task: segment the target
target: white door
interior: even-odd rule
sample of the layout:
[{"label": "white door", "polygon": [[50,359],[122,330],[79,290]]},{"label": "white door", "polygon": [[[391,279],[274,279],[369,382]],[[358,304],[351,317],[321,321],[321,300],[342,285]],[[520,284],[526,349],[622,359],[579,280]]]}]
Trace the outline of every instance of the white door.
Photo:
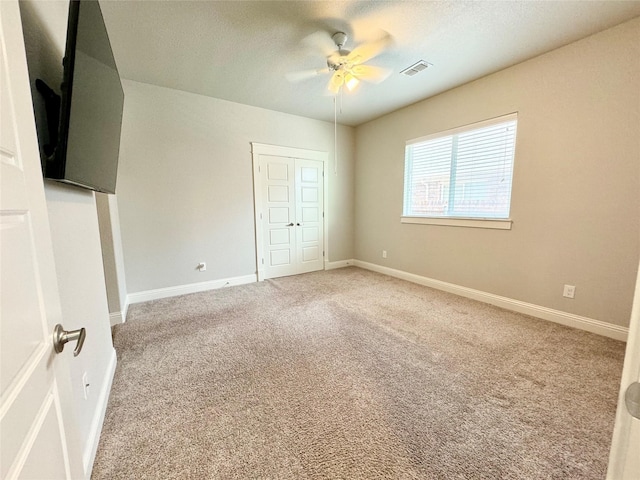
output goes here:
[{"label": "white door", "polygon": [[295,159],[295,207],[296,211],[295,226],[297,273],[305,273],[323,269],[324,262],[323,241],[324,226],[323,217],[323,163],[317,160]]},{"label": "white door", "polygon": [[259,169],[261,174],[262,192],[262,223],[264,233],[262,259],[266,278],[272,278],[282,276],[297,274],[296,239],[295,177],[294,179],[295,160],[291,158],[266,155],[260,157]]},{"label": "white door", "polygon": [[[640,479],[640,418],[634,418],[627,409],[625,395],[629,386],[636,382],[640,382],[640,265],[639,267],[626,349],[625,360],[622,375],[620,391],[608,468],[607,479],[612,480],[635,480]],[[640,398],[635,398],[636,404],[640,403]]]},{"label": "white door", "polygon": [[55,354],[52,344],[52,334],[55,323],[61,323],[61,313],[34,121],[18,2],[1,0],[0,8],[0,225],[0,478],[49,479],[84,478],[76,429],[70,409],[70,384],[67,360],[73,348],[68,348],[60,355]]},{"label": "white door", "polygon": [[320,270],[324,269],[325,239],[325,198],[324,167],[327,153],[267,145],[253,144],[254,168],[254,182],[258,268],[258,279],[272,278]]}]

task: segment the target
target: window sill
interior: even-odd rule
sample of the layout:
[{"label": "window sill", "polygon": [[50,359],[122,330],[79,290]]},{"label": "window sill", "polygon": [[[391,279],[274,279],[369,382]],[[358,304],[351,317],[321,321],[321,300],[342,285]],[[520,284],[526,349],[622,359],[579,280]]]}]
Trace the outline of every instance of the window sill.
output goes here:
[{"label": "window sill", "polygon": [[512,219],[495,219],[473,218],[432,217],[419,217],[401,216],[401,223],[435,225],[463,227],[492,229],[511,230],[512,226]]}]

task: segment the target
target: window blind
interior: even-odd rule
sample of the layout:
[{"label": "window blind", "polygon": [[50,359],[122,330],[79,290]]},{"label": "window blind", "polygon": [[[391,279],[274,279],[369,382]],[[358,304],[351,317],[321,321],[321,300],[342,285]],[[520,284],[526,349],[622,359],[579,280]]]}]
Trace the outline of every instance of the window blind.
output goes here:
[{"label": "window blind", "polygon": [[404,216],[505,219],[509,217],[517,122],[516,113],[465,127],[408,142],[405,151]]}]

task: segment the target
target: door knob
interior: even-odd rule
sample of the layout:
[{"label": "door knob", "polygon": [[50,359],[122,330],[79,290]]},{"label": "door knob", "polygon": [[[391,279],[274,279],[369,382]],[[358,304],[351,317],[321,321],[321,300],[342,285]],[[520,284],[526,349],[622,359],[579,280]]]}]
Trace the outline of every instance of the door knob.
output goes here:
[{"label": "door knob", "polygon": [[71,341],[77,341],[76,346],[73,352],[74,356],[78,356],[82,349],[86,334],[85,328],[71,331],[65,331],[60,323],[54,327],[53,338],[53,342],[55,353],[62,353],[65,344]]},{"label": "door knob", "polygon": [[629,413],[634,417],[640,419],[640,382],[633,382],[627,389],[625,393],[625,401],[626,407]]}]

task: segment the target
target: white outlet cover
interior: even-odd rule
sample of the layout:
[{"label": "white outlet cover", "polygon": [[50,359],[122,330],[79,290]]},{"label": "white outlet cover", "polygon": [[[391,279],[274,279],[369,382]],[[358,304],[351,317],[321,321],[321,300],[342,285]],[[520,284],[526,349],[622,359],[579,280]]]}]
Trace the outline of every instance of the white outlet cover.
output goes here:
[{"label": "white outlet cover", "polygon": [[572,285],[564,285],[563,295],[564,297],[573,299],[575,295],[575,291],[576,287]]}]

